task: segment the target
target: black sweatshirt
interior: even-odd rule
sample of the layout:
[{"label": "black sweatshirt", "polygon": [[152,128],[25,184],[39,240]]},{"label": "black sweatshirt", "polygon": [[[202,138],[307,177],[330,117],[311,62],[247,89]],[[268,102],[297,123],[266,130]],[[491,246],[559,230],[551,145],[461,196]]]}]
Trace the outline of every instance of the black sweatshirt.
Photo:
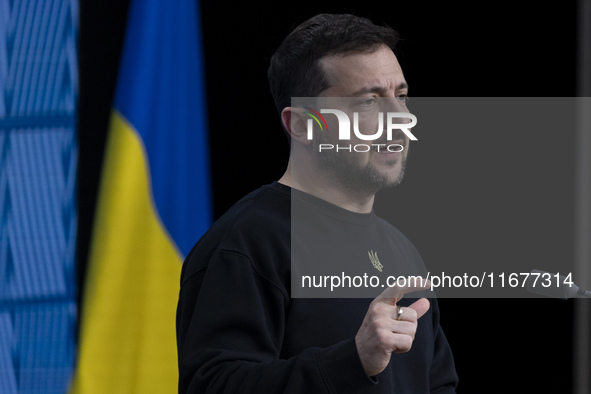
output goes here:
[{"label": "black sweatshirt", "polygon": [[[393,354],[388,367],[376,377],[367,377],[360,362],[354,339],[371,301],[367,298],[291,298],[292,220],[292,200],[307,206],[322,223],[321,234],[338,233],[346,230],[369,235],[366,247],[361,250],[357,239],[352,251],[345,247],[341,252],[352,255],[359,253],[365,256],[361,270],[373,275],[378,273],[367,254],[376,238],[385,236],[389,251],[381,247],[379,258],[387,274],[388,262],[396,259],[417,260],[406,266],[423,265],[419,255],[409,241],[396,229],[373,214],[360,214],[344,210],[329,203],[275,182],[251,193],[237,203],[211,227],[188,255],[183,265],[179,302],[177,312],[177,340],[179,359],[179,393],[392,393],[396,394],[455,393],[457,378],[451,351],[439,323],[439,310],[436,298],[430,300],[431,308],[420,320],[411,350],[403,354]],[[414,299],[403,298],[398,305],[408,306]],[[317,255],[326,258],[320,250]]]}]

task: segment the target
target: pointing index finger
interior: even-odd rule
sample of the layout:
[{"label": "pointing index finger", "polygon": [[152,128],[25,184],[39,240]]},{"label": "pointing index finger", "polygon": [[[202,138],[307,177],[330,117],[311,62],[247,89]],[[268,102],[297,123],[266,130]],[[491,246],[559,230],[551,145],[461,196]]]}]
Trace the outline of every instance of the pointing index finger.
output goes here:
[{"label": "pointing index finger", "polygon": [[404,282],[405,286],[395,286],[386,288],[381,294],[376,297],[376,300],[392,305],[396,305],[396,303],[402,299],[405,294],[411,293],[417,291],[425,290],[429,289],[431,285],[429,280],[421,277],[416,276],[412,276],[407,278]]}]

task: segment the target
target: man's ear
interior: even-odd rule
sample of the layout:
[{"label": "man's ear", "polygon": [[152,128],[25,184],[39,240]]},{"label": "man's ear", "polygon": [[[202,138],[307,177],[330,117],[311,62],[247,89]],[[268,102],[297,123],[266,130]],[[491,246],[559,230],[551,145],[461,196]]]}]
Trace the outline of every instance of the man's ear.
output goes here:
[{"label": "man's ear", "polygon": [[311,145],[312,141],[307,139],[307,130],[306,121],[305,117],[303,113],[303,108],[293,107],[287,107],[282,110],[281,115],[281,119],[284,127],[290,135],[292,142],[298,142],[304,145]]}]

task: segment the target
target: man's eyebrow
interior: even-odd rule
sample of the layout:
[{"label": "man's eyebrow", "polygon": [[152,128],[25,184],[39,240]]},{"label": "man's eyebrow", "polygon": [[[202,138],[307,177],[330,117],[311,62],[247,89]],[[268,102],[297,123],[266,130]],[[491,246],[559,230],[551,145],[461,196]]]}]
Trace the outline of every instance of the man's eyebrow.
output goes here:
[{"label": "man's eyebrow", "polygon": [[[371,86],[367,86],[360,89],[352,93],[352,96],[360,96],[364,94],[376,92],[374,93],[382,93],[386,91],[387,90],[384,86],[378,85],[373,85]],[[396,88],[396,90],[408,89],[409,85],[405,82],[401,82]]]}]

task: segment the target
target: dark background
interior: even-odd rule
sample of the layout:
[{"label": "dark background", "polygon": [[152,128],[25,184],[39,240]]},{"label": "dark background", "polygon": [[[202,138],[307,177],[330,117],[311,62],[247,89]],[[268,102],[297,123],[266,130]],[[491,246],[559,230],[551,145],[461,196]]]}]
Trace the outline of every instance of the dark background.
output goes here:
[{"label": "dark background", "polygon": [[[410,96],[441,97],[568,97],[576,95],[576,2],[563,1],[547,7],[538,2],[479,2],[451,4],[447,2],[389,2],[385,5],[369,2],[364,5],[349,1],[327,2],[323,5],[277,2],[263,4],[204,1],[201,5],[207,90],[213,191],[216,219],[247,192],[281,177],[287,164],[288,148],[269,92],[266,75],[270,56],[291,29],[307,18],[321,12],[357,14],[394,27],[404,39],[399,47],[399,59],[410,87]],[[568,393],[572,391],[572,302],[546,299],[441,299],[442,323],[454,352],[460,380],[459,393]],[[81,2],[80,38],[79,167],[79,230],[78,253],[80,287],[82,288],[103,150],[115,85],[128,4],[127,0],[104,0],[100,2]],[[464,163],[464,189],[460,192],[443,179],[429,187],[422,175],[430,167],[445,168],[446,162],[430,162],[417,145],[402,186],[377,197],[376,210],[393,202],[405,208],[392,222],[413,241],[427,262],[452,247],[445,237],[450,219],[442,213],[459,209],[469,203],[456,196],[497,181],[488,174],[470,173],[470,163]],[[572,206],[574,184],[572,154],[559,158],[560,166],[572,171],[557,171],[552,160],[531,164],[531,172],[541,177],[533,192],[540,198],[530,199],[541,208],[531,213],[534,217],[544,211],[552,225],[566,230],[561,243],[565,261],[572,260],[572,216],[564,215]],[[494,207],[474,205],[483,224],[503,213]],[[470,229],[464,229],[461,250],[484,254],[470,237]],[[574,136],[569,130],[559,136],[568,152],[574,153]],[[523,144],[519,137],[507,136],[508,143]],[[551,216],[556,206],[562,206],[562,215]],[[522,179],[516,178],[505,184],[519,183]],[[512,159],[521,160],[518,153]]]}]

